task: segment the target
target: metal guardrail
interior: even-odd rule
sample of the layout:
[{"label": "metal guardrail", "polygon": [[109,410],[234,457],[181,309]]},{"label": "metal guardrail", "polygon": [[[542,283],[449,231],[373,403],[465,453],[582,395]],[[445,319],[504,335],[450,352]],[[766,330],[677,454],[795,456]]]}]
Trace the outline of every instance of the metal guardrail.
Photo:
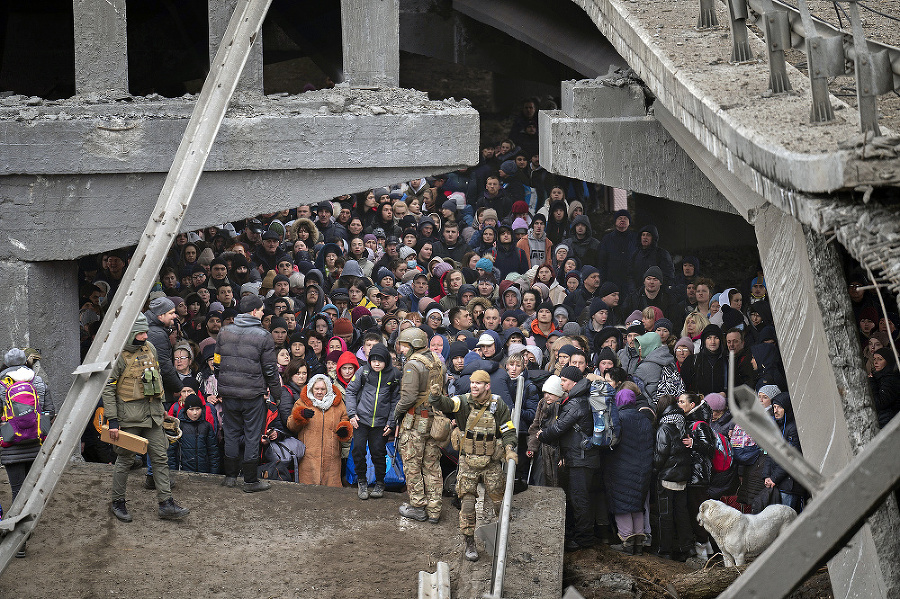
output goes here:
[{"label": "metal guardrail", "polygon": [[[858,0],[840,0],[849,4],[849,18],[852,33],[843,31],[812,15],[805,0],[798,0],[798,9],[778,0],[723,0],[729,12],[733,48],[730,61],[735,65],[755,60],[747,42],[747,22],[758,22],[764,32],[770,72],[769,93],[782,93],[791,89],[785,65],[784,51],[789,47],[802,48],[807,57],[807,68],[811,85],[812,102],[810,110],[810,122],[831,122],[835,118],[828,91],[828,79],[849,73],[849,67],[855,71],[860,129],[862,133],[876,137],[881,135],[878,123],[877,96],[900,89],[900,48],[865,39]],[[710,20],[704,16],[708,10],[702,3],[698,25]]]},{"label": "metal guardrail", "polygon": [[272,0],[239,0],[205,82],[155,207],[121,283],[120,289],[103,320],[83,363],[75,371],[76,378],[20,491],[0,529],[0,575],[5,570],[13,556],[37,524],[92,414],[112,368],[141,309],[182,223],[206,161],[250,52]]}]

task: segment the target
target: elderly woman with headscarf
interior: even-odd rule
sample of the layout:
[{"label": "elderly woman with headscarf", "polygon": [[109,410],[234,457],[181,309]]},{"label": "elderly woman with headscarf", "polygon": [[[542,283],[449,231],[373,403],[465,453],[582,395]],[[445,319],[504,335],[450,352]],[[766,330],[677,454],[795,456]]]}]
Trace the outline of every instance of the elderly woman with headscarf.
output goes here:
[{"label": "elderly woman with headscarf", "polygon": [[305,457],[299,462],[298,483],[338,487],[342,486],[342,462],[349,454],[349,448],[352,431],[340,388],[324,375],[319,374],[312,377],[302,390],[292,409],[287,426],[304,444],[306,448]]}]

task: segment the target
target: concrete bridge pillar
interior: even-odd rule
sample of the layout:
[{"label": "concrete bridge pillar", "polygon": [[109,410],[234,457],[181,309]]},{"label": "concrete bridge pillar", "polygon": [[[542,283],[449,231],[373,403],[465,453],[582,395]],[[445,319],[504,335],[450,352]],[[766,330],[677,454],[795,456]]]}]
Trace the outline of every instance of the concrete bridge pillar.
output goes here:
[{"label": "concrete bridge pillar", "polygon": [[400,9],[399,0],[341,0],[341,10],[343,65],[345,80],[352,87],[375,88],[399,86],[399,58],[400,42],[399,19]]},{"label": "concrete bridge pillar", "polygon": [[[835,249],[818,235],[770,203],[758,210],[755,227],[780,346],[790,387],[791,398],[805,458],[826,476],[832,476],[848,464],[853,457],[878,431],[873,405],[864,371],[841,263]],[[868,522],[829,562],[829,572],[835,596],[866,598],[897,597],[900,589],[897,577],[900,566],[900,539],[895,532],[900,526],[896,502],[892,494]]]},{"label": "concrete bridge pillar", "polygon": [[112,91],[122,93],[128,93],[128,82],[126,0],[73,0],[74,24],[76,93],[99,92]]},{"label": "concrete bridge pillar", "polygon": [[80,341],[78,327],[78,266],[76,261],[27,262],[16,260],[0,260],[0,279],[5,283],[0,289],[0,352],[4,353],[12,347],[31,347],[39,350],[42,357],[42,364],[50,376],[51,393],[57,406],[64,398],[72,382],[72,372],[80,363]]},{"label": "concrete bridge pillar", "polygon": [[[231,18],[240,1],[246,4],[247,0],[208,0],[209,49],[210,62],[214,59]],[[263,93],[263,61],[262,36],[260,32],[255,41],[251,50],[236,89],[237,93],[244,92],[254,92]]]}]

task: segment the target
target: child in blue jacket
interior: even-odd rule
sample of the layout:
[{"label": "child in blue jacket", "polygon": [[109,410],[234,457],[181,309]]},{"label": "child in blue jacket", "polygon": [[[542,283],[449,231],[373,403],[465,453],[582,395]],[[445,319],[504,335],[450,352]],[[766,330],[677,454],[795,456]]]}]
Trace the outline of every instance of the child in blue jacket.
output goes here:
[{"label": "child in blue jacket", "polygon": [[[371,348],[368,361],[356,372],[348,383],[344,399],[349,419],[354,428],[352,453],[358,482],[358,497],[362,499],[382,497],[385,488],[386,462],[386,440],[395,426],[394,411],[399,397],[400,373],[393,365],[388,348],[381,342]],[[366,452],[367,443],[375,471],[375,482],[372,491],[368,490]]]}]

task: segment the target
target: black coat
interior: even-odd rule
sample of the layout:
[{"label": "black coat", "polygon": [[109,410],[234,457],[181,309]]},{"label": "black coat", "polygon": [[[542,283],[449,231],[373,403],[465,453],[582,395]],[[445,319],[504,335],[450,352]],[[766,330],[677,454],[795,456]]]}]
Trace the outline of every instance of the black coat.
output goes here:
[{"label": "black coat", "polygon": [[666,408],[661,417],[656,433],[656,442],[654,452],[654,468],[659,480],[681,483],[688,483],[691,477],[692,463],[690,450],[683,444],[682,440],[687,434],[684,428],[683,412],[678,406],[673,404]]},{"label": "black coat", "polygon": [[884,369],[873,373],[869,379],[878,419],[879,427],[884,428],[888,423],[900,410],[900,378],[895,365],[889,363]]},{"label": "black coat", "polygon": [[645,497],[650,487],[653,471],[654,435],[653,426],[650,420],[638,411],[638,405],[632,404],[619,408],[620,430],[619,442],[606,457],[605,476],[609,510],[615,514],[634,513],[643,511]]},{"label": "black coat", "polygon": [[721,392],[727,389],[727,369],[728,359],[721,345],[717,354],[712,354],[706,347],[702,347],[699,353],[689,356],[682,365],[681,375],[687,391],[704,395],[715,392]]},{"label": "black coat", "polygon": [[615,230],[604,235],[600,242],[598,267],[603,281],[611,281],[618,285],[622,293],[627,292],[630,266],[632,257],[640,245],[638,236],[636,232],[628,230],[621,232]]},{"label": "black coat", "polygon": [[220,357],[217,375],[218,389],[221,396],[244,400],[255,399],[264,395],[267,388],[276,402],[280,401],[282,390],[277,369],[275,345],[271,334],[262,327],[260,320],[247,314],[240,314],[235,319],[234,323],[224,326],[217,337],[216,352]]},{"label": "black coat", "polygon": [[[779,490],[784,492],[800,494],[804,492],[802,486],[798,483],[776,462],[772,459],[771,455],[766,454],[762,474],[763,478],[771,478]],[[785,441],[802,453],[802,449],[788,393],[783,392],[775,397],[785,402],[785,416],[780,420],[776,419],[775,422]]]},{"label": "black coat", "polygon": [[[562,243],[566,244],[570,249],[570,255],[574,254],[581,262],[584,266],[585,264],[596,265],[600,261],[601,251],[601,243],[593,235],[591,224],[587,216],[582,214],[574,218],[570,225],[569,230],[570,237],[564,239]],[[586,225],[586,230],[585,237],[579,239],[575,231],[575,225],[582,224]],[[601,269],[601,280],[610,280],[603,278],[603,270]]]},{"label": "black coat", "polygon": [[[601,464],[600,448],[590,443],[586,450],[581,446],[585,436],[591,436],[593,429],[593,418],[589,403],[590,383],[589,379],[581,379],[571,390],[559,405],[556,417],[549,420],[540,437],[541,442],[547,444],[558,444],[566,466],[573,467],[600,468]],[[575,429],[576,423],[581,431]]]},{"label": "black coat", "polygon": [[715,453],[715,441],[711,427],[708,423],[711,418],[711,411],[705,402],[702,402],[685,415],[686,428],[693,441],[691,449],[692,470],[690,484],[697,486],[709,486],[712,473],[712,458]]},{"label": "black coat", "polygon": [[178,393],[184,386],[174,366],[173,354],[167,330],[152,312],[148,311],[145,314],[149,327],[147,340],[153,345],[157,352],[160,373],[165,391],[171,394]]},{"label": "black coat", "polygon": [[670,253],[665,249],[658,247],[658,232],[656,226],[648,225],[641,229],[639,235],[645,232],[649,232],[652,238],[650,246],[644,249],[639,240],[637,248],[632,256],[630,268],[630,289],[637,289],[642,287],[645,273],[651,266],[658,266],[663,274],[662,284],[664,289],[669,289],[675,281],[675,275],[673,262]]},{"label": "black coat", "polygon": [[[712,471],[708,491],[708,496],[713,499],[717,499],[722,496],[734,494],[739,481],[738,479],[737,462],[733,461],[731,467],[726,471],[722,472]],[[710,421],[710,426],[713,432],[721,434],[727,439],[730,439],[730,433],[734,428],[736,424],[733,420],[731,412],[727,410],[718,420]]]}]

